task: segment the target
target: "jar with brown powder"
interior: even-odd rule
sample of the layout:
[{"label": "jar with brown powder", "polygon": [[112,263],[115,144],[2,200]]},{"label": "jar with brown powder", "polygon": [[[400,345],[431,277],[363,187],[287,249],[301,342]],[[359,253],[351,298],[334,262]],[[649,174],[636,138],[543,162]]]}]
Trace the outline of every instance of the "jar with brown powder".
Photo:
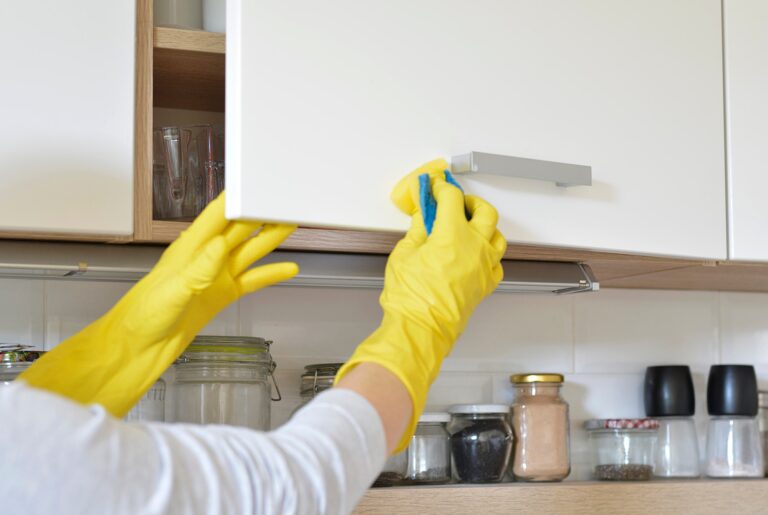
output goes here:
[{"label": "jar with brown powder", "polygon": [[514,436],[513,473],[516,480],[523,481],[560,481],[570,474],[569,434],[569,406],[559,393],[564,379],[561,374],[517,374],[510,377],[516,393],[512,407],[512,425]]}]

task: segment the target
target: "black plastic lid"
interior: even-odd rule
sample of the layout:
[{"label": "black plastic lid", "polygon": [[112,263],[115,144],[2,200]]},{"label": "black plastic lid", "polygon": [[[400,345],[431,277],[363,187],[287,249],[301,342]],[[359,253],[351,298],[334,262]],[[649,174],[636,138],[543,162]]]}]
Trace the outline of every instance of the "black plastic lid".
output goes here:
[{"label": "black plastic lid", "polygon": [[754,367],[750,365],[713,365],[710,370],[707,388],[707,404],[709,414],[715,416],[756,416],[758,411],[758,392],[757,381]]},{"label": "black plastic lid", "polygon": [[668,365],[647,367],[645,376],[644,391],[644,399],[646,415],[650,417],[685,416],[693,416],[695,412],[695,394],[691,375],[689,367],[684,365]]}]

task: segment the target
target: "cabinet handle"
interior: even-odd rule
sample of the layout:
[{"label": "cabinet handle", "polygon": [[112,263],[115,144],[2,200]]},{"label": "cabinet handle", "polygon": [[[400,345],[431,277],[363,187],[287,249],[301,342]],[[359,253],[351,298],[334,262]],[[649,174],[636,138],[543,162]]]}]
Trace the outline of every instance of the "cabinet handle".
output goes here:
[{"label": "cabinet handle", "polygon": [[579,165],[493,154],[473,151],[471,153],[451,157],[451,173],[456,174],[478,173],[555,182],[559,186],[563,187],[574,186],[592,186],[592,171],[591,166]]}]

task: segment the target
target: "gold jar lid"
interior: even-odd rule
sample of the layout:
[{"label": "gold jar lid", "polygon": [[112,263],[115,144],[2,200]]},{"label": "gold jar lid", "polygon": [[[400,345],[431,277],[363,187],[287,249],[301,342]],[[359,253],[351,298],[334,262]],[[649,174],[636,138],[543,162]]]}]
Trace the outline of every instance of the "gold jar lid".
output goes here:
[{"label": "gold jar lid", "polygon": [[534,373],[530,374],[515,374],[510,376],[510,382],[514,384],[541,383],[563,383],[565,377],[561,374],[551,373]]}]

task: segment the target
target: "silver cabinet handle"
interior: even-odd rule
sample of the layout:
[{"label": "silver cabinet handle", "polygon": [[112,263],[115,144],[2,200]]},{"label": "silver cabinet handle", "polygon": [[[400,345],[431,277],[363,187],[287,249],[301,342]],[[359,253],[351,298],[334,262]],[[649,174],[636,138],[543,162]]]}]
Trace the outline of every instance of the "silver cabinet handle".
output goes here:
[{"label": "silver cabinet handle", "polygon": [[453,156],[451,160],[451,173],[456,174],[465,174],[470,173],[489,174],[509,177],[542,180],[554,182],[559,186],[563,187],[584,185],[592,186],[592,166],[578,165],[494,154],[473,151],[467,154]]}]

